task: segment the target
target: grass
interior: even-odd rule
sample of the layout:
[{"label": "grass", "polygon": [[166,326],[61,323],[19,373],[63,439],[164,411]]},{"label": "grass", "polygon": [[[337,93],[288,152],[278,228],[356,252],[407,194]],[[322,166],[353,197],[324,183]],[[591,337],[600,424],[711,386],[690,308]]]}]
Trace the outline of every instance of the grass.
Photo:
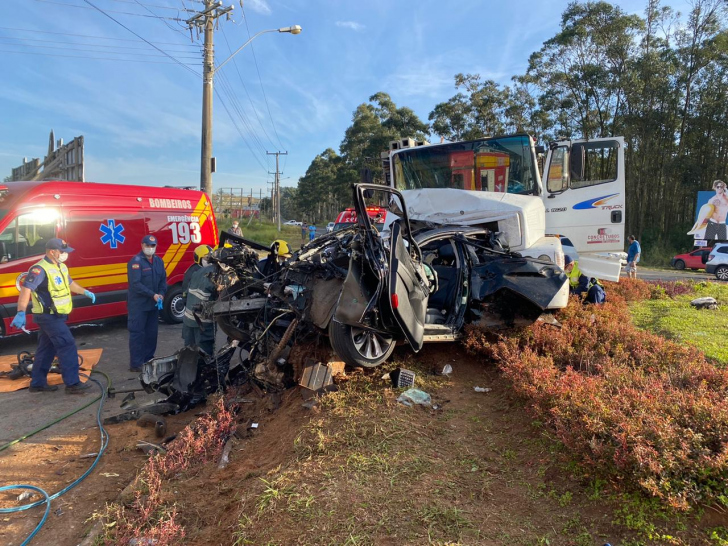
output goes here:
[{"label": "grass", "polygon": [[[728,365],[728,347],[725,343],[725,333],[728,329],[728,284],[710,283],[697,283],[695,295],[687,294],[671,298],[645,300],[634,303],[629,307],[635,326],[652,331],[675,341],[687,343],[699,348],[710,358],[724,365]],[[690,301],[697,297],[712,296],[719,302],[719,310],[698,310],[690,306]]]},{"label": "grass", "polygon": [[[264,245],[269,246],[275,239],[284,239],[294,251],[301,247],[301,230],[299,226],[281,226],[281,232],[279,233],[276,224],[266,220],[260,221],[256,220],[252,220],[248,226],[246,219],[240,221],[240,226],[243,231],[244,237]],[[218,228],[222,231],[228,229],[232,224],[232,219],[226,218],[218,218]],[[320,234],[324,231],[319,230],[316,234]]]}]

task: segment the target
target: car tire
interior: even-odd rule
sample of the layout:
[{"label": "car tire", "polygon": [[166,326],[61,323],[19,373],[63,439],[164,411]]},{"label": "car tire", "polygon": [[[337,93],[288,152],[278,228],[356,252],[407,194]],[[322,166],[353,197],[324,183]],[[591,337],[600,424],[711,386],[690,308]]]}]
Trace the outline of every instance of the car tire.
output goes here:
[{"label": "car tire", "polygon": [[368,329],[351,327],[331,320],[329,327],[329,337],[331,345],[338,356],[348,365],[358,367],[373,368],[378,366],[387,360],[395,348],[396,342],[393,337],[387,337]]},{"label": "car tire", "polygon": [[674,268],[678,270],[684,270],[686,265],[684,261],[679,259],[674,262]]},{"label": "car tire", "polygon": [[723,281],[728,281],[728,266],[724,265],[720,266],[716,269],[715,274],[717,279]]},{"label": "car tire", "polygon": [[181,323],[184,312],[185,304],[182,295],[182,290],[181,285],[174,285],[167,293],[164,298],[163,304],[163,308],[161,312],[162,319],[169,324],[176,324]]}]

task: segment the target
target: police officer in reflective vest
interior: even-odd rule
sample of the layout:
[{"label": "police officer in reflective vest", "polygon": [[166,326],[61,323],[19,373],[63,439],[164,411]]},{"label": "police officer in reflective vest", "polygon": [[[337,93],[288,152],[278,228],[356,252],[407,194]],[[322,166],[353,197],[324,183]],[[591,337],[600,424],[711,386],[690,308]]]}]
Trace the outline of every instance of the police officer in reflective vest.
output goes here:
[{"label": "police officer in reflective vest", "polygon": [[78,354],[75,342],[66,322],[68,316],[73,308],[72,293],[85,295],[95,304],[95,295],[72,280],[67,267],[64,263],[74,249],[61,239],[53,238],[46,243],[46,256],[32,266],[24,280],[20,293],[16,315],[11,323],[14,328],[24,328],[26,323],[26,314],[29,301],[32,300],[32,311],[35,323],[39,328],[38,345],[33,364],[29,392],[45,392],[56,391],[59,387],[47,385],[47,375],[51,367],[54,357],[58,356],[66,393],[71,394],[84,394],[90,387],[89,383],[80,383]]},{"label": "police officer in reflective vest", "polygon": [[140,372],[143,363],[153,358],[156,350],[158,330],[158,320],[159,312],[163,307],[164,296],[167,290],[166,275],[164,264],[161,258],[155,255],[158,240],[152,235],[148,235],[143,238],[141,251],[131,259],[127,266],[128,276],[128,319],[130,362],[130,372]]}]

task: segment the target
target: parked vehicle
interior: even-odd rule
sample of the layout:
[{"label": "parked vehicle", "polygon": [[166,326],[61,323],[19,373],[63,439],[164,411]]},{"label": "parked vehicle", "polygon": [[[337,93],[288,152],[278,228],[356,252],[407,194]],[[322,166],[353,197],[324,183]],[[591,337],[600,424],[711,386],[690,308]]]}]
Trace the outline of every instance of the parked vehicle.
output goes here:
[{"label": "parked vehicle", "polygon": [[[149,233],[158,238],[157,253],[165,263],[169,288],[165,298],[162,316],[167,322],[179,322],[185,309],[181,294],[181,284],[185,271],[193,262],[193,250],[200,244],[217,245],[217,227],[209,198],[202,192],[182,189],[59,181],[36,181],[32,182],[9,182],[0,186],[0,323],[3,336],[22,332],[9,325],[15,315],[21,282],[30,267],[44,256],[46,240],[57,237],[67,240],[75,249],[66,262],[72,278],[97,295],[95,306],[84,296],[74,296],[74,309],[69,318],[69,323],[85,322],[126,314],[127,282],[127,262],[141,250],[141,239]],[[35,326],[30,318],[27,327],[32,330]]]},{"label": "parked vehicle", "polygon": [[621,268],[620,258],[609,254],[624,250],[624,213],[625,191],[624,143],[623,137],[552,142],[546,151],[543,184],[536,159],[537,149],[529,135],[517,135],[441,144],[416,143],[411,139],[390,142],[390,151],[382,154],[385,164],[385,177],[391,186],[400,190],[414,212],[411,218],[441,223],[483,227],[504,233],[510,248],[526,256],[554,258],[560,243],[552,237],[545,237],[546,232],[568,237],[579,257],[580,268],[588,275],[618,282]]},{"label": "parked vehicle", "polygon": [[[211,258],[217,267],[212,279],[221,288],[218,301],[209,303],[199,313],[208,318],[214,318],[225,333],[240,344],[243,363],[258,380],[275,385],[285,382],[286,367],[294,376],[296,363],[287,363],[294,341],[328,332],[330,344],[340,358],[350,365],[373,367],[385,362],[398,342],[404,342],[417,352],[425,342],[453,341],[459,337],[466,323],[479,323],[488,328],[534,322],[545,310],[565,307],[568,301],[568,281],[560,267],[551,261],[525,257],[506,248],[501,235],[481,227],[469,227],[410,222],[408,205],[399,191],[379,185],[360,184],[354,187],[357,221],[346,228],[322,236],[304,246],[272,275],[260,275],[256,251],[242,243],[217,250]],[[395,219],[387,231],[377,235],[365,203],[369,192],[378,192],[392,198],[389,210]]]},{"label": "parked vehicle", "polygon": [[302,224],[302,222],[293,220],[285,221],[283,225],[294,226],[301,226]]},{"label": "parked vehicle", "polygon": [[[339,213],[334,224],[332,231],[336,231],[354,226],[357,222],[357,213],[355,208],[350,207]],[[383,230],[388,212],[386,208],[379,206],[366,206],[366,212],[370,219],[373,226],[380,232]]]},{"label": "parked vehicle", "polygon": [[704,247],[692,251],[674,256],[671,260],[670,265],[676,269],[681,270],[686,269],[691,269],[696,270],[705,269],[705,265],[713,247]]},{"label": "parked vehicle", "polygon": [[719,243],[714,246],[709,255],[707,263],[705,265],[706,273],[711,274],[715,274],[717,279],[723,281],[728,281],[728,243]]},{"label": "parked vehicle", "polygon": [[334,229],[335,226],[335,222],[329,222],[326,227],[326,231],[327,233],[331,233]]}]

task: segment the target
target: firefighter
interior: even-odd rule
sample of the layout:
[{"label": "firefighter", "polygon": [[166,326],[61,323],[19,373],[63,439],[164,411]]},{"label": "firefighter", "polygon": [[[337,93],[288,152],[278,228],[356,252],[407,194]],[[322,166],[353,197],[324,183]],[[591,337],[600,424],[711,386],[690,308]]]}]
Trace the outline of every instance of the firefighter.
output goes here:
[{"label": "firefighter", "polygon": [[158,329],[158,320],[159,312],[163,307],[164,296],[167,290],[166,275],[164,264],[161,258],[155,255],[157,240],[154,235],[146,235],[142,241],[142,249],[128,264],[128,319],[130,362],[129,370],[133,372],[140,372],[143,363],[153,358],[156,350]]},{"label": "firefighter", "polygon": [[215,299],[216,295],[215,287],[209,275],[214,269],[214,265],[208,265],[206,259],[202,262],[202,267],[195,271],[191,278],[188,286],[183,321],[182,337],[186,346],[197,346],[207,354],[212,355],[214,351],[214,329],[212,319],[206,319],[199,316],[195,316],[195,312],[200,310],[201,304]]},{"label": "firefighter", "polygon": [[271,245],[268,257],[258,262],[258,271],[263,277],[267,277],[277,272],[287,259],[291,257],[290,249],[288,243],[281,239],[273,241]]},{"label": "firefighter", "polygon": [[194,263],[188,268],[183,277],[182,290],[182,295],[186,302],[188,288],[191,279],[194,273],[203,267],[207,265],[208,256],[213,250],[211,246],[207,245],[200,245],[194,251]]},{"label": "firefighter", "polygon": [[73,306],[71,294],[84,294],[95,304],[95,295],[72,280],[65,262],[68,256],[74,249],[61,239],[53,238],[46,243],[45,257],[31,267],[23,282],[17,307],[18,311],[10,325],[16,328],[24,328],[26,323],[26,312],[31,299],[34,321],[39,327],[38,345],[33,364],[29,392],[45,392],[56,391],[59,387],[47,385],[47,375],[51,367],[53,359],[57,354],[60,364],[61,372],[67,394],[84,394],[90,387],[89,383],[80,383],[78,354],[75,342],[66,322]]}]

